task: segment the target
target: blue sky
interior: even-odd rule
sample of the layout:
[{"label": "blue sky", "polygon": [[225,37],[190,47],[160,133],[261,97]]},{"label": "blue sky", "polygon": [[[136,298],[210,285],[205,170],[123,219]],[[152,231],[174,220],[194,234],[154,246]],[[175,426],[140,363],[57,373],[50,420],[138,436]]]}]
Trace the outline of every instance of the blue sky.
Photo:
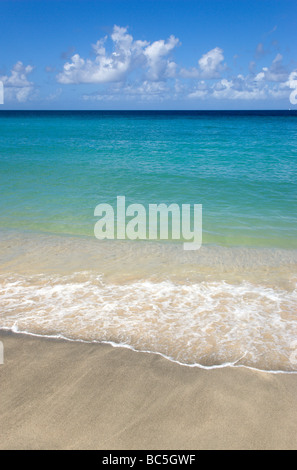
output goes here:
[{"label": "blue sky", "polygon": [[0,0],[0,78],[4,86],[4,102],[0,109],[290,109],[297,109],[294,91],[297,87],[297,0],[289,0],[108,0]]}]

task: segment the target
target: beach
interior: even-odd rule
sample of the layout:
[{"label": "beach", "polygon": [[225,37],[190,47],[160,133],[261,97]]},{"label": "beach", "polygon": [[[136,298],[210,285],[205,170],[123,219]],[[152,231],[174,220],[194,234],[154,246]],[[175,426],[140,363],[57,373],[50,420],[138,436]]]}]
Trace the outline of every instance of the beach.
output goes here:
[{"label": "beach", "polygon": [[[0,179],[2,208],[0,215],[0,336],[4,349],[4,364],[0,366],[0,447],[4,449],[193,449],[293,449],[297,447],[297,363],[296,356],[297,306],[296,116],[283,112],[70,112],[6,112],[1,114]],[[183,249],[190,239],[183,231],[183,207],[202,206],[202,246],[198,249]],[[97,238],[95,227],[104,227],[98,206],[105,208],[112,214],[112,237]],[[151,231],[149,208],[166,207],[166,217]],[[143,238],[131,229],[139,226],[133,213],[142,212]],[[186,233],[196,219],[190,210]],[[116,207],[118,198],[126,203],[122,212]],[[171,204],[182,220],[169,214]],[[146,232],[158,236],[148,240]]]},{"label": "beach", "polygon": [[1,332],[0,339],[3,343],[5,352],[4,365],[0,365],[0,405],[1,449],[148,449],[152,450],[161,449],[297,449],[297,374],[274,374],[233,367],[209,370],[178,365],[155,354],[139,353],[123,348],[115,348],[110,345],[63,341]]},{"label": "beach", "polygon": [[297,1],[174,0],[170,1],[107,0],[47,1],[0,1],[2,42],[0,68],[0,450],[100,450],[97,465],[201,465],[201,450],[297,450],[297,54],[296,31]]}]

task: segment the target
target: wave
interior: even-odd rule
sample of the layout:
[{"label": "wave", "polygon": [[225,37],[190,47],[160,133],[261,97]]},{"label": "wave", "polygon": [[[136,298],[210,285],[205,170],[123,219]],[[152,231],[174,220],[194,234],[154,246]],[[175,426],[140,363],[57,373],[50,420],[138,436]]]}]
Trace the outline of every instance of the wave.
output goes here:
[{"label": "wave", "polygon": [[105,342],[130,347],[136,350],[158,353],[181,364],[196,365],[207,368],[229,365],[243,366],[272,371],[295,371],[297,367],[295,363],[293,346],[296,339],[297,323],[296,307],[297,295],[296,283],[293,289],[288,289],[243,281],[236,283],[229,283],[225,281],[177,282],[168,279],[160,281],[145,279],[122,283],[110,282],[103,276],[86,271],[67,275],[55,274],[36,274],[32,275],[10,274],[0,274],[1,328],[41,335],[61,337],[73,340]]}]

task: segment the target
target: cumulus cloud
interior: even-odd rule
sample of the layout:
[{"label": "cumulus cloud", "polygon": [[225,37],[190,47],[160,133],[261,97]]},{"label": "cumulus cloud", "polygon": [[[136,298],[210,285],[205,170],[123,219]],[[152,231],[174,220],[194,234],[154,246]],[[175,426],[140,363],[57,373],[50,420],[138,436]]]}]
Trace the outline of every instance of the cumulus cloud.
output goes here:
[{"label": "cumulus cloud", "polygon": [[212,79],[219,78],[221,73],[226,67],[223,63],[224,57],[223,51],[220,47],[216,47],[203,55],[198,61],[199,68],[193,67],[189,69],[181,68],[180,75],[184,78],[199,78]]},{"label": "cumulus cloud", "polygon": [[172,35],[167,41],[161,40],[156,41],[146,47],[144,51],[144,54],[147,59],[149,69],[148,74],[151,80],[158,80],[162,77],[171,77],[175,76],[176,68],[175,62],[165,59],[172,50],[179,44],[179,40]]},{"label": "cumulus cloud", "polygon": [[222,64],[224,60],[223,49],[216,47],[205,54],[201,57],[198,63],[202,72],[202,75],[206,78],[214,78],[218,77],[223,68],[224,68]]},{"label": "cumulus cloud", "polygon": [[112,52],[108,54],[105,45],[108,37],[98,40],[93,46],[93,50],[95,54],[95,60],[84,59],[78,54],[73,55],[70,62],[65,63],[62,72],[58,74],[57,79],[61,84],[84,83],[105,83],[116,82],[125,80],[128,74],[137,68],[146,69],[149,80],[161,80],[169,77],[173,77],[175,73],[176,65],[172,60],[168,59],[168,54],[178,45],[179,40],[172,35],[167,41],[162,39],[149,44],[148,41],[136,40],[128,33],[126,28],[115,25],[110,38],[112,42]]},{"label": "cumulus cloud", "polygon": [[[241,74],[230,76],[230,69],[227,77],[222,77],[214,82],[214,78],[222,65],[223,61],[223,51],[216,48],[217,51],[213,50],[203,56],[199,63],[205,74],[205,80],[197,84],[195,88],[188,93],[188,98],[193,99],[199,99],[212,98],[220,100],[259,100],[289,98],[290,92],[290,87],[294,89],[294,85],[297,75],[290,75],[283,63],[283,58],[281,54],[277,54],[269,67],[264,67],[259,71],[257,71],[255,62],[250,63],[249,70],[249,74],[245,76]],[[291,92],[291,103],[293,103],[292,96],[295,91]],[[208,62],[207,58],[211,57],[213,59]],[[203,76],[199,72],[198,77]],[[192,70],[192,76],[194,75]]]},{"label": "cumulus cloud", "polygon": [[[78,53],[73,55],[64,65],[63,69],[57,76],[57,81],[62,84],[99,84],[98,91],[83,95],[84,100],[114,101],[127,100],[135,101],[154,100],[172,100],[179,99],[202,100],[208,99],[221,100],[258,100],[288,98],[292,90],[289,79],[289,73],[283,63],[283,57],[278,53],[270,65],[257,69],[257,61],[251,61],[247,66],[247,75],[233,73],[226,65],[223,49],[218,46],[203,54],[193,67],[185,68],[180,68],[173,58],[174,51],[180,45],[180,41],[173,34],[167,39],[160,39],[155,41],[137,40],[128,32],[128,28],[115,25],[111,34],[100,39],[92,45],[93,58],[83,58]],[[258,43],[255,55],[264,58],[267,53],[262,43]],[[237,67],[236,60],[232,66]],[[297,78],[291,78],[292,83]],[[236,53],[233,58],[238,59]]]},{"label": "cumulus cloud", "polygon": [[13,66],[10,75],[5,75],[0,78],[4,85],[5,93],[5,99],[11,100],[15,99],[19,102],[26,102],[30,96],[33,91],[34,87],[33,82],[29,81],[27,76],[32,72],[33,66],[29,65],[25,66],[20,60]]}]

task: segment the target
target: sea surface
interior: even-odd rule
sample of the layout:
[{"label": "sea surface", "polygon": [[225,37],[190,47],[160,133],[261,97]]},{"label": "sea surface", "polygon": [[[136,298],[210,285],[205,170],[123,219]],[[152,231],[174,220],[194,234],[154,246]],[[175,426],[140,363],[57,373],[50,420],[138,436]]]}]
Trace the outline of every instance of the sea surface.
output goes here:
[{"label": "sea surface", "polygon": [[[17,112],[1,111],[0,120],[0,329],[78,340],[105,342],[161,354],[182,364],[206,367],[243,366],[272,371],[297,371],[297,111],[226,112],[119,112],[98,111],[94,112]],[[116,208],[117,196],[125,196],[127,205],[137,203],[147,208],[151,204],[203,204],[203,241],[201,250],[183,251],[183,240],[97,240],[94,235],[94,208],[101,203],[107,203]]]}]

